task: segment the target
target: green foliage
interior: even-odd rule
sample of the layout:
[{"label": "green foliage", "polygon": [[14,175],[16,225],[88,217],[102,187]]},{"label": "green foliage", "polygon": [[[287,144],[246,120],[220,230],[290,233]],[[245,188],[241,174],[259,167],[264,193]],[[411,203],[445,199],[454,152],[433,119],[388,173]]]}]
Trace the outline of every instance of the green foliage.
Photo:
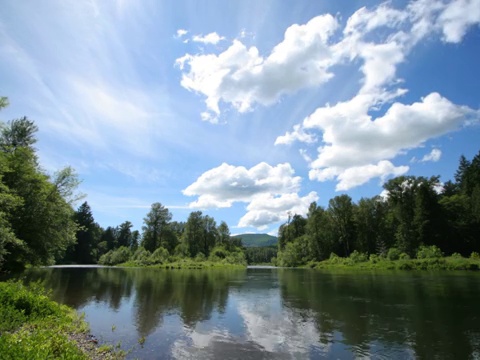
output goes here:
[{"label": "green foliage", "polygon": [[209,258],[210,261],[220,261],[226,258],[228,254],[228,253],[225,248],[226,247],[220,246],[215,246],[210,253]]},{"label": "green foliage", "polygon": [[161,247],[159,247],[152,253],[149,259],[150,264],[162,264],[168,262],[169,255],[168,250],[165,249]]},{"label": "green foliage", "polygon": [[74,310],[58,304],[50,300],[44,290],[36,283],[27,288],[20,283],[0,283],[0,352],[2,359],[88,359],[81,351],[67,336],[67,332],[77,332],[86,331],[86,324],[79,319]]},{"label": "green foliage", "polygon": [[235,235],[234,237],[236,238],[240,238],[242,242],[242,245],[248,248],[249,247],[266,247],[274,245],[276,246],[278,242],[278,238],[274,236],[266,234],[243,234],[239,235]]},{"label": "green foliage", "polygon": [[149,251],[153,252],[157,248],[166,244],[165,248],[170,248],[173,250],[176,244],[170,244],[169,240],[171,240],[169,233],[169,223],[172,217],[172,215],[169,210],[159,203],[154,203],[144,219],[143,233],[142,246]]},{"label": "green foliage", "polygon": [[358,252],[359,251],[355,250],[350,254],[349,258],[355,263],[365,262],[368,260],[368,256],[366,254]]},{"label": "green foliage", "polygon": [[124,246],[114,250],[111,250],[105,254],[101,256],[98,262],[103,265],[115,265],[119,264],[124,263],[130,260],[132,254],[130,249]]},{"label": "green foliage", "polygon": [[52,179],[41,170],[33,146],[36,141],[35,135],[37,128],[35,124],[26,118],[22,118],[1,126],[0,145],[0,266],[7,270],[12,270],[21,268],[28,264],[37,265],[51,264],[64,256],[66,249],[75,242],[76,225],[72,218],[73,212],[69,196],[73,195],[77,181],[76,173],[67,169],[60,172],[62,176],[56,176]]},{"label": "green foliage", "polygon": [[276,257],[278,250],[276,246],[272,246],[268,247],[249,247],[245,249],[245,253],[246,259],[248,264],[260,264],[271,263],[273,258]]},{"label": "green foliage", "polygon": [[471,259],[480,260],[480,255],[479,253],[474,251],[474,252],[471,253],[470,257]]},{"label": "green foliage", "polygon": [[390,248],[388,251],[387,255],[387,259],[392,261],[394,260],[398,260],[400,258],[401,252],[399,249],[395,248]]},{"label": "green foliage", "polygon": [[196,262],[202,262],[206,261],[207,258],[206,257],[202,252],[198,252],[195,257],[194,260]]},{"label": "green foliage", "polygon": [[441,251],[437,246],[433,245],[431,246],[420,246],[417,252],[417,259],[428,259],[441,258],[443,255]]}]

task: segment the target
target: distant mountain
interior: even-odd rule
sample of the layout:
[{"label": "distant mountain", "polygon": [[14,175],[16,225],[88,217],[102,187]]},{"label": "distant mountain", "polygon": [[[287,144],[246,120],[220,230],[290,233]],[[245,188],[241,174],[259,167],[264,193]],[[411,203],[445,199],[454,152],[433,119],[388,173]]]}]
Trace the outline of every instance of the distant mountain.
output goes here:
[{"label": "distant mountain", "polygon": [[245,247],[261,247],[268,246],[277,245],[278,239],[277,237],[266,234],[241,234],[239,235],[235,235],[235,237],[238,237],[242,239],[242,242]]}]

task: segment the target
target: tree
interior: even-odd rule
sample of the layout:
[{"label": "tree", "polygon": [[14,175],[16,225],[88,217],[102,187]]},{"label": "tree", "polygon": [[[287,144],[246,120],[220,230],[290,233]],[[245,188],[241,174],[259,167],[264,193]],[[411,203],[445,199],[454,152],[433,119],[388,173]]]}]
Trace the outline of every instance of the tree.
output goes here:
[{"label": "tree", "polygon": [[387,246],[386,244],[392,236],[388,223],[388,204],[381,197],[377,196],[372,198],[361,198],[354,210],[354,218],[356,233],[355,249],[363,253],[372,254],[378,252],[383,252],[387,249],[381,249]]},{"label": "tree", "polygon": [[230,238],[231,236],[229,228],[225,221],[222,221],[218,227],[217,230],[217,235],[216,242],[215,240],[216,245],[224,246],[228,249],[230,247],[231,243]]},{"label": "tree", "polygon": [[117,227],[117,243],[118,247],[123,246],[127,247],[131,247],[132,243],[132,234],[131,229],[133,225],[130,221],[126,221]]},{"label": "tree", "polygon": [[38,130],[38,128],[33,121],[29,120],[25,117],[9,121],[2,129],[0,140],[0,150],[4,152],[12,152],[19,148],[29,148],[33,151],[33,144],[35,144],[37,140],[36,139],[35,134]]},{"label": "tree", "polygon": [[62,196],[48,176],[39,169],[34,151],[30,147],[19,146],[13,151],[6,150],[3,154],[8,169],[3,175],[3,183],[22,200],[22,205],[14,209],[10,214],[10,221],[11,227],[16,237],[24,242],[26,246],[11,249],[9,257],[9,266],[18,267],[29,263],[34,265],[39,264],[51,264],[57,259],[63,258],[65,252],[69,245],[75,242],[76,225],[72,216],[74,211],[70,205]]},{"label": "tree", "polygon": [[350,252],[353,251],[353,243],[355,231],[353,218],[354,206],[349,195],[341,195],[335,197],[329,201],[328,212],[333,223],[334,236],[340,247],[343,256],[349,256]]},{"label": "tree", "polygon": [[145,249],[152,252],[156,249],[161,246],[162,242],[166,240],[168,226],[172,216],[168,209],[163,206],[162,204],[157,202],[157,203],[152,204],[151,209],[144,219],[143,234],[142,244]]},{"label": "tree", "polygon": [[104,244],[106,251],[109,251],[117,248],[118,246],[118,233],[116,228],[109,226],[102,232],[102,234],[100,240],[100,242]]},{"label": "tree", "polygon": [[191,257],[195,257],[199,252],[208,257],[211,249],[215,246],[215,241],[218,237],[215,219],[207,215],[203,216],[201,211],[195,211],[190,214],[185,225],[185,229],[182,240],[183,244],[187,247]]},{"label": "tree", "polygon": [[99,257],[98,250],[98,245],[100,241],[102,231],[99,225],[95,221],[90,207],[87,202],[84,202],[74,214],[74,219],[78,226],[78,229],[76,233],[76,242],[73,248],[73,252],[71,255],[71,260],[76,263],[81,264],[89,264],[96,263]]}]

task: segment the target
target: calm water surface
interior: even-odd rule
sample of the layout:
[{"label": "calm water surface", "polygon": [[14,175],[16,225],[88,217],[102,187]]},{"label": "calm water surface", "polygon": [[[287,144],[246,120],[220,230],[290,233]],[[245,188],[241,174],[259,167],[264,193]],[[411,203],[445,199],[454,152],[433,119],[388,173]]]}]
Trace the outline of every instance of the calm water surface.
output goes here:
[{"label": "calm water surface", "polygon": [[[48,268],[34,270],[24,274],[26,281],[40,280],[53,290],[54,299],[84,312],[93,334],[102,342],[121,344],[122,349],[131,350],[128,359],[403,359],[480,359],[480,273],[336,273],[307,270],[255,268],[242,270],[175,270],[108,268]],[[141,346],[138,339],[146,340]]]}]

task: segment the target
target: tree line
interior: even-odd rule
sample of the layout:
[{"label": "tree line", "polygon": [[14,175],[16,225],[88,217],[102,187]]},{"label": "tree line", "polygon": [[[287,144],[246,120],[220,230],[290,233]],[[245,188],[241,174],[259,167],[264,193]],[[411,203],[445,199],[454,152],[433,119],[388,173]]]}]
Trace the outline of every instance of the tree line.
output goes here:
[{"label": "tree line", "polygon": [[[37,128],[34,122],[25,117],[6,122],[0,122],[0,272],[19,270],[28,265],[47,265],[63,263],[90,264],[100,262],[111,264],[121,260],[135,259],[147,263],[157,263],[175,258],[189,258],[223,260],[232,263],[245,263],[245,258],[241,246],[241,240],[230,236],[229,228],[223,220],[218,226],[215,219],[198,211],[192,212],[185,223],[172,221],[172,213],[160,203],[154,203],[145,218],[141,233],[132,229],[133,225],[129,220],[115,227],[110,226],[104,229],[95,221],[90,207],[86,201],[75,210],[74,205],[84,196],[76,192],[80,181],[76,173],[71,167],[66,167],[52,175],[47,174],[40,166],[35,148]],[[0,109],[8,105],[8,98],[0,97]]]},{"label": "tree line", "polygon": [[462,156],[453,180],[441,184],[439,176],[426,177],[418,176],[400,176],[385,182],[383,195],[361,199],[355,204],[347,194],[337,196],[330,200],[326,209],[313,202],[310,206],[306,217],[298,215],[289,216],[288,221],[280,227],[277,264],[284,266],[298,266],[309,262],[326,260],[332,256],[348,257],[354,252],[367,255],[374,254],[385,257],[387,253],[403,255],[404,258],[414,257],[421,248],[434,246],[447,256],[453,254],[467,256],[480,251],[480,151],[471,161]]}]

